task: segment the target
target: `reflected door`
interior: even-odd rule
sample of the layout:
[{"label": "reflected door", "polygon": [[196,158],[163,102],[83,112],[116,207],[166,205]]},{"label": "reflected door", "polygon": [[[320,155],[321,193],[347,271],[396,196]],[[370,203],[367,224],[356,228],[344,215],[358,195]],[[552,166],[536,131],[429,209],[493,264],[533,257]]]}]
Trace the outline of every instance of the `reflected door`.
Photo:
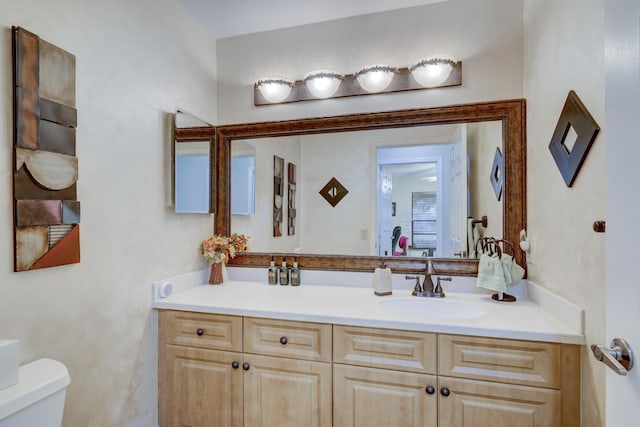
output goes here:
[{"label": "reflected door", "polygon": [[391,174],[387,172],[383,166],[380,166],[378,173],[378,210],[378,255],[383,256],[392,256],[392,178]]},{"label": "reflected door", "polygon": [[467,188],[467,142],[466,123],[460,126],[454,142],[451,146],[450,151],[450,188],[449,231],[449,248],[444,247],[444,253],[448,255],[461,253],[466,250],[467,242],[468,193]]}]

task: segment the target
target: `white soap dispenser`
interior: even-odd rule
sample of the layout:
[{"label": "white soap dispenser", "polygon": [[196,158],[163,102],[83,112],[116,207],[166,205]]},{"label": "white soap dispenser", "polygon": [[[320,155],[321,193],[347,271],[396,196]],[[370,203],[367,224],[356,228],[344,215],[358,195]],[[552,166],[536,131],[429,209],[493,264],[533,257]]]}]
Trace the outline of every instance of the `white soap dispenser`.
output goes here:
[{"label": "white soap dispenser", "polygon": [[387,296],[392,294],[392,273],[390,268],[386,267],[383,260],[382,265],[374,270],[373,281],[374,294],[378,296]]}]

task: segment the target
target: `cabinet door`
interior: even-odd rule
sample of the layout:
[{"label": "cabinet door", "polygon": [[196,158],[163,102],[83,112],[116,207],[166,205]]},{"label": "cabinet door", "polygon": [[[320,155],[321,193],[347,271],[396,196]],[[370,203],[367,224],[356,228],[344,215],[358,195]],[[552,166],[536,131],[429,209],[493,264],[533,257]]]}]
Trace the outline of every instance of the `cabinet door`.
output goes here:
[{"label": "cabinet door", "polygon": [[330,363],[297,360],[245,354],[246,369],[244,373],[244,406],[245,426],[254,427],[331,427],[331,367]]},{"label": "cabinet door", "polygon": [[[161,377],[159,385],[160,409],[160,427],[243,427],[243,404],[242,399],[243,393],[242,354],[220,351],[189,348],[167,345],[164,364],[166,371],[165,378]],[[239,368],[234,368],[234,362],[238,362]]]},{"label": "cabinet door", "polygon": [[439,377],[439,427],[563,427],[561,411],[561,392],[556,390],[469,380]]},{"label": "cabinet door", "polygon": [[432,375],[409,373],[371,368],[359,367],[334,364],[334,427],[388,427],[392,426],[413,427],[435,427],[437,423],[437,384],[436,377]]}]

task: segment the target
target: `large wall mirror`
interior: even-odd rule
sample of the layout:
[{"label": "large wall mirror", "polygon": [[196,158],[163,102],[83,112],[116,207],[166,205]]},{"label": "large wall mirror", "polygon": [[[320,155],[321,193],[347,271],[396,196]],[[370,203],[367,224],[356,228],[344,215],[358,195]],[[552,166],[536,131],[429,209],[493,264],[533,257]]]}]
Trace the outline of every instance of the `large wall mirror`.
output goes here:
[{"label": "large wall mirror", "polygon": [[[476,220],[486,215],[488,222],[483,234],[509,240],[517,247],[518,232],[525,227],[525,100],[513,100],[435,108],[288,121],[221,126],[214,128],[217,140],[218,195],[216,202],[215,232],[223,234],[237,232],[249,235],[252,252],[243,254],[230,262],[235,265],[266,266],[272,256],[297,256],[301,267],[370,271],[384,260],[395,272],[424,270],[427,257],[433,259],[436,272],[444,274],[475,275],[478,261],[467,256],[471,245],[468,216]],[[274,230],[274,163],[274,158],[284,159],[281,219],[283,226],[279,236]],[[349,192],[334,206],[318,193],[333,177]],[[489,179],[501,175],[503,188],[499,200]],[[291,188],[287,179],[288,163],[295,165],[295,184]],[[494,160],[497,149],[502,153],[503,163],[498,171],[494,170]],[[290,226],[288,208],[295,208],[293,231]],[[524,266],[524,254],[518,250],[515,258]]]}]

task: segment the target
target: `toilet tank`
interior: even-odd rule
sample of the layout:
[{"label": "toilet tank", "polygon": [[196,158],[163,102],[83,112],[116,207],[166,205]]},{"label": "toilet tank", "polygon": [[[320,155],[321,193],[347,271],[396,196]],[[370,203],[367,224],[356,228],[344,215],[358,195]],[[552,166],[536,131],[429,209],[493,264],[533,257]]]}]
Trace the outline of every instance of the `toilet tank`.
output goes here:
[{"label": "toilet tank", "polygon": [[19,367],[19,380],[17,384],[0,391],[0,427],[61,427],[66,389],[70,382],[68,371],[62,363],[49,359],[41,359]]}]

